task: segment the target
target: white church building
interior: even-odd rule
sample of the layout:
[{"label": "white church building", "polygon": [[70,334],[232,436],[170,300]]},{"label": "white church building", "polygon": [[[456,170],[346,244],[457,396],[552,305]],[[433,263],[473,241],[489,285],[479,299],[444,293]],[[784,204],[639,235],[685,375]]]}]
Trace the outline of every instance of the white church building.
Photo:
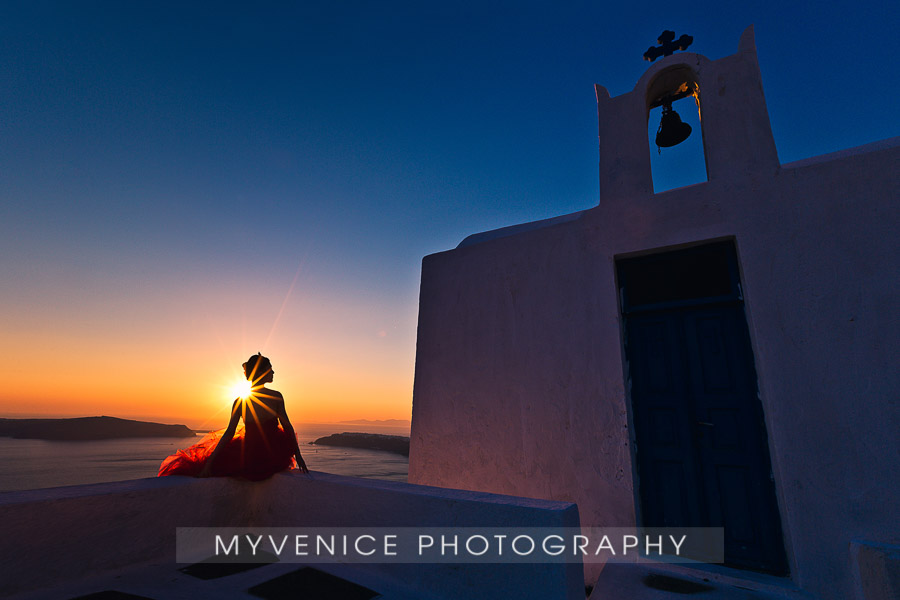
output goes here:
[{"label": "white church building", "polygon": [[[737,54],[714,60],[685,51],[654,62],[630,92],[614,97],[598,84],[600,204],[582,212],[469,236],[454,249],[425,257],[422,269],[410,456],[409,482],[577,503],[582,527],[687,526],[725,528],[724,564],[679,567],[678,576],[727,580],[797,598],[876,599],[900,597],[900,319],[900,226],[900,137],[785,165],[778,160],[764,96],[752,28],[741,37]],[[685,94],[698,99],[707,182],[654,194],[647,129],[650,109]],[[620,565],[584,565],[596,595]]]}]

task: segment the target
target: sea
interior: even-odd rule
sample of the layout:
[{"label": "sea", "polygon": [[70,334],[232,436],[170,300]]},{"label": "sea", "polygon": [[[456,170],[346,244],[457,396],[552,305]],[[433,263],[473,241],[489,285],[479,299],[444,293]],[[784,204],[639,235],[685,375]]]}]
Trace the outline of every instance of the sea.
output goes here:
[{"label": "sea", "polygon": [[[91,441],[51,441],[0,437],[0,492],[46,488],[156,477],[161,461],[166,457],[202,438],[204,434],[199,432],[195,438],[139,438]],[[338,423],[295,424],[301,452],[310,470],[351,476],[407,482],[408,470],[408,458],[399,454],[376,450],[310,445],[313,440],[335,433],[356,432],[409,436],[409,428]]]}]

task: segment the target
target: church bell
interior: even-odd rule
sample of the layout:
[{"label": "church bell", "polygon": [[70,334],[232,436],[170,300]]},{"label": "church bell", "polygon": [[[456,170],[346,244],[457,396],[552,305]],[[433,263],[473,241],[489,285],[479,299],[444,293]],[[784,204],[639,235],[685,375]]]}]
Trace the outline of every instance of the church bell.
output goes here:
[{"label": "church bell", "polygon": [[658,147],[672,147],[682,142],[688,138],[692,130],[689,124],[682,122],[679,115],[671,108],[671,103],[663,104],[663,111],[659,127],[656,135],[655,142]]}]

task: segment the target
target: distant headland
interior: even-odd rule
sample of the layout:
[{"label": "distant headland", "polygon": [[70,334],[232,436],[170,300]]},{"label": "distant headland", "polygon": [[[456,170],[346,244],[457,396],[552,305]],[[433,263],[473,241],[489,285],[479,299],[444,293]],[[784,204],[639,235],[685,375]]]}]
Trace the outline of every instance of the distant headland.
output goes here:
[{"label": "distant headland", "polygon": [[340,424],[369,425],[399,427],[410,427],[410,421],[402,419],[370,420],[368,419],[356,419],[358,420],[339,421]]},{"label": "distant headland", "polygon": [[9,437],[19,439],[36,439],[60,441],[84,441],[114,439],[154,437],[179,438],[194,437],[195,433],[184,425],[171,425],[131,420],[105,416],[58,419],[12,419],[0,418],[0,437]]},{"label": "distant headland", "polygon": [[363,433],[354,433],[344,432],[320,438],[310,444],[317,445],[335,446],[379,450],[401,454],[409,457],[409,438],[403,436]]}]

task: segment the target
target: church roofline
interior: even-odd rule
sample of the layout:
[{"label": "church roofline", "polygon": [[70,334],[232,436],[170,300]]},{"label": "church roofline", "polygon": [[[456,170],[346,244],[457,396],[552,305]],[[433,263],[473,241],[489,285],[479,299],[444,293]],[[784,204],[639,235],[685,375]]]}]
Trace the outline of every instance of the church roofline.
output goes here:
[{"label": "church roofline", "polygon": [[852,147],[787,163],[781,165],[781,169],[796,169],[859,155],[900,147],[900,136],[889,138]]}]

